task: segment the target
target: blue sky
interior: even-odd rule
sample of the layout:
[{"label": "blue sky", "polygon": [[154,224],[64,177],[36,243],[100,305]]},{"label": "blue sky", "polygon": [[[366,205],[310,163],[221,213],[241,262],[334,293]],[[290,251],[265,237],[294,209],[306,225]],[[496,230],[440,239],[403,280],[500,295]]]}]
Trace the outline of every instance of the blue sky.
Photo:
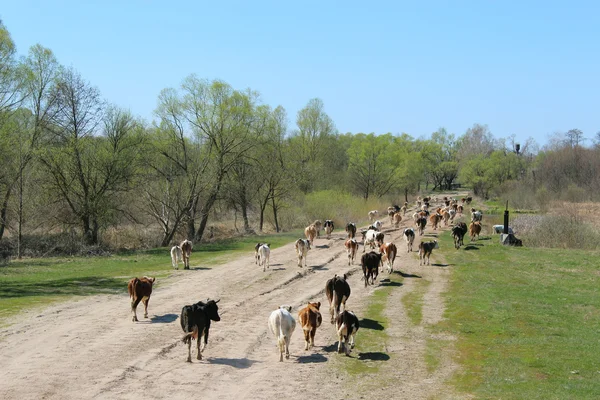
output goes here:
[{"label": "blue sky", "polygon": [[562,1],[432,1],[428,2],[278,1],[32,1],[6,1],[0,8],[0,15],[22,55],[36,42],[51,49],[62,64],[73,67],[100,90],[105,98],[151,121],[160,89],[177,86],[192,72],[205,79],[219,78],[240,89],[249,87],[260,92],[264,103],[285,106],[293,129],[297,112],[313,97],[321,98],[340,132],[407,133],[418,138],[442,127],[459,135],[475,123],[487,124],[497,138],[514,134],[521,142],[530,136],[543,145],[550,134],[579,127],[589,139],[600,129],[598,99],[600,92],[600,2]]}]

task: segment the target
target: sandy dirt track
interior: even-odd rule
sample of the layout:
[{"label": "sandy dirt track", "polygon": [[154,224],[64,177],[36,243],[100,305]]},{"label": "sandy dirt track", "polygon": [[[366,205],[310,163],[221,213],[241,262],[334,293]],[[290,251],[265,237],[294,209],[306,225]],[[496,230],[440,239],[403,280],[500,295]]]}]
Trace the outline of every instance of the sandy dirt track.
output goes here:
[{"label": "sandy dirt track", "polygon": [[[417,235],[413,253],[408,254],[401,234],[404,227],[413,225],[408,212],[399,229],[392,229],[388,218],[383,219],[386,240],[396,243],[399,253],[395,266],[407,276],[400,287],[395,287],[389,298],[385,313],[390,320],[388,347],[389,360],[382,362],[380,373],[390,377],[383,386],[372,387],[349,377],[333,367],[330,359],[344,357],[335,352],[336,337],[329,321],[328,303],[324,293],[325,282],[336,274],[351,273],[349,282],[353,291],[346,305],[362,319],[371,295],[387,276],[387,272],[380,274],[375,286],[364,288],[358,259],[354,266],[348,266],[344,245],[345,234],[337,226],[331,239],[318,238],[308,256],[308,268],[298,268],[293,243],[271,251],[271,268],[264,273],[254,262],[253,253],[210,269],[195,263],[192,255],[192,271],[175,271],[172,277],[157,282],[149,304],[149,319],[143,319],[143,305],[138,306],[138,324],[131,321],[128,297],[124,295],[92,296],[23,315],[12,325],[0,331],[0,399],[138,399],[143,392],[143,398],[260,399],[352,398],[459,399],[444,382],[456,370],[448,351],[441,354],[441,364],[434,372],[428,372],[425,363],[425,348],[428,340],[443,340],[451,349],[453,338],[432,336],[425,327],[442,319],[444,305],[441,297],[447,286],[450,269],[435,251],[431,262],[439,265],[419,267],[416,249],[421,238]],[[273,335],[266,329],[269,313],[283,303],[292,305],[294,317],[306,301],[320,301],[323,323],[317,332],[314,349],[305,352],[302,330],[298,325],[291,339],[291,358],[279,363]],[[181,341],[182,333],[178,317],[182,306],[209,298],[221,298],[219,305],[221,321],[212,323],[209,340],[202,362],[195,359],[195,342],[193,348],[193,363],[186,363],[187,347]],[[400,298],[416,288],[423,279],[427,281],[422,325],[416,326],[409,321]],[[361,330],[353,356],[360,352]],[[165,262],[170,262],[169,255],[165,253]],[[426,233],[434,233],[428,225]]]}]

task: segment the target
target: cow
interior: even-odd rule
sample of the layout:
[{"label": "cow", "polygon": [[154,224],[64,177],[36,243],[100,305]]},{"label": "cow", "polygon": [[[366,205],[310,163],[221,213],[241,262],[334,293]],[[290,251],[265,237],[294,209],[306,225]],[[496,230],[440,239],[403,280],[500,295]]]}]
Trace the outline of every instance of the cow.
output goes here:
[{"label": "cow", "polygon": [[369,211],[368,214],[369,221],[371,221],[375,220],[376,217],[377,219],[378,214],[379,214],[377,210],[371,210],[373,211]]},{"label": "cow", "polygon": [[271,313],[268,321],[268,325],[271,331],[275,336],[277,340],[277,346],[279,350],[280,357],[279,361],[283,362],[284,351],[286,359],[289,359],[289,347],[290,339],[294,330],[295,330],[296,322],[290,312],[291,312],[292,306],[280,306],[279,308]]},{"label": "cow", "polygon": [[376,231],[371,229],[371,230],[364,231],[362,235],[363,239],[363,254],[366,250],[368,244],[372,250],[375,247],[376,243],[376,235],[379,233]]},{"label": "cow", "polygon": [[445,210],[443,210],[441,214],[443,222],[444,222],[444,226],[447,226],[450,219],[450,215],[449,211]]},{"label": "cow", "polygon": [[345,304],[351,293],[350,287],[347,281],[347,275],[345,274],[341,277],[336,274],[326,282],[325,291],[330,307],[329,307],[331,318],[331,324],[334,324],[337,317],[343,305],[345,310]]},{"label": "cow", "polygon": [[419,217],[416,222],[416,223],[420,237],[421,236],[424,234],[424,230],[426,226],[427,222],[427,218],[425,217]]},{"label": "cow", "polygon": [[405,205],[401,207],[401,212],[402,210],[403,215],[406,215],[407,209],[408,211],[408,207],[405,203]]},{"label": "cow", "polygon": [[177,245],[176,245],[172,247],[170,252],[171,256],[172,264],[173,268],[178,269],[178,266],[179,262],[183,262],[183,257],[181,247]]},{"label": "cow", "polygon": [[270,245],[271,244],[267,243],[266,244],[262,244],[258,250],[258,264],[259,266],[263,265],[263,272],[265,272],[267,267],[268,268],[271,266],[269,265],[270,259]]},{"label": "cow", "polygon": [[[181,326],[184,333],[182,340],[188,347],[188,355],[187,362],[191,362],[191,343],[193,339],[197,340],[197,360],[202,360],[202,354],[207,344],[211,321],[220,322],[217,303],[221,300],[213,300],[207,299],[206,302],[199,301],[198,303],[191,305],[185,305],[182,309],[180,317]],[[200,344],[202,337],[204,338],[204,344]]]},{"label": "cow", "polygon": [[476,240],[476,236],[478,238],[481,231],[481,223],[479,222],[472,222],[469,226],[469,233],[471,240],[472,241]]},{"label": "cow", "polygon": [[402,219],[402,215],[399,213],[395,213],[392,219],[392,220],[394,227],[398,227]]},{"label": "cow", "polygon": [[298,267],[302,267],[302,261],[304,261],[304,266],[307,266],[307,253],[311,248],[311,244],[309,240],[300,239],[296,240],[295,247],[298,258]]},{"label": "cow", "polygon": [[477,211],[474,209],[472,209],[471,218],[471,222],[481,222],[482,220],[483,215],[482,215],[481,211]]},{"label": "cow", "polygon": [[321,325],[322,321],[322,317],[320,311],[319,311],[321,303],[320,302],[312,303],[309,302],[306,307],[300,310],[298,315],[298,319],[303,330],[305,341],[305,350],[309,350],[309,347],[314,347],[314,339],[316,332],[317,328]]},{"label": "cow", "polygon": [[334,229],[334,222],[331,220],[325,220],[324,227],[327,237],[328,240],[331,236],[331,234]]},{"label": "cow", "polygon": [[155,281],[155,277],[149,277],[145,276],[141,278],[136,277],[131,279],[128,283],[128,292],[130,296],[131,302],[131,311],[133,315],[132,319],[133,323],[138,321],[136,309],[141,300],[144,305],[144,318],[148,318],[148,304],[152,291],[153,284]]},{"label": "cow", "polygon": [[381,232],[377,232],[375,236],[375,241],[377,246],[381,246],[384,242],[384,240],[385,234]]},{"label": "cow", "polygon": [[463,241],[464,236],[467,232],[468,229],[466,224],[463,222],[458,222],[452,229],[452,234],[454,241],[455,248],[459,250],[460,246],[464,244]]},{"label": "cow", "polygon": [[375,230],[380,231],[382,227],[382,225],[381,221],[377,220],[378,221],[375,221],[373,225],[375,228]]},{"label": "cow", "polygon": [[437,230],[439,224],[442,219],[442,217],[440,214],[436,213],[430,215],[430,221],[432,225],[434,230]]},{"label": "cow", "polygon": [[[336,321],[336,329],[338,337],[338,353],[342,353],[342,347],[344,348],[346,356],[350,356],[350,349],[355,347],[355,336],[359,328],[359,320],[353,312],[349,311],[344,311],[337,316]],[[350,338],[350,346],[348,344]]]},{"label": "cow", "polygon": [[463,209],[465,208],[461,205],[460,205],[458,206],[457,207],[457,213],[461,214],[462,215],[463,213]]},{"label": "cow", "polygon": [[378,275],[379,266],[381,263],[382,258],[382,254],[371,251],[371,252],[364,254],[361,259],[361,263],[365,282],[365,288],[369,283],[369,278],[371,278],[371,284],[373,285]]},{"label": "cow", "polygon": [[382,255],[382,261],[387,261],[388,267],[388,273],[393,273],[393,264],[397,254],[397,249],[395,244],[389,242],[381,245],[380,248],[380,252]]},{"label": "cow", "polygon": [[387,210],[387,214],[392,220],[393,215],[399,211],[393,206],[389,206]]},{"label": "cow", "polygon": [[448,211],[449,217],[450,222],[453,222],[457,212],[456,209],[452,208]]},{"label": "cow", "polygon": [[259,256],[259,252],[258,252],[260,247],[266,243],[260,243],[260,242],[255,245],[255,264],[258,265]]},{"label": "cow", "polygon": [[345,246],[347,250],[348,261],[348,265],[354,264],[354,260],[359,246],[358,242],[354,239],[347,239],[345,243]]},{"label": "cow", "polygon": [[350,238],[355,238],[356,234],[356,224],[351,222],[347,224],[345,229],[348,235],[347,237]]},{"label": "cow", "polygon": [[409,253],[411,252],[413,248],[413,244],[415,237],[415,233],[413,229],[411,228],[406,228],[403,234],[407,243],[407,252]]},{"label": "cow", "polygon": [[472,196],[471,198],[470,196],[466,198],[466,204],[469,205],[472,201]]},{"label": "cow", "polygon": [[420,261],[419,265],[423,265],[421,264],[425,262],[425,257],[427,257],[427,265],[430,265],[430,256],[432,252],[433,249],[435,249],[439,248],[439,245],[436,239],[432,242],[421,242],[419,245],[419,257]]},{"label": "cow", "polygon": [[316,237],[320,237],[320,232],[323,226],[322,221],[320,220],[316,220],[310,225],[313,225],[316,229],[316,233],[317,231]]},{"label": "cow", "polygon": [[180,245],[178,246],[181,248],[184,266],[184,269],[189,270],[190,268],[190,258],[192,251],[193,245],[191,241],[186,239],[186,240],[182,241]]},{"label": "cow", "polygon": [[306,227],[304,232],[307,239],[311,244],[311,245],[314,244],[314,239],[316,238],[317,234],[317,228],[313,225],[308,225],[310,226]]}]

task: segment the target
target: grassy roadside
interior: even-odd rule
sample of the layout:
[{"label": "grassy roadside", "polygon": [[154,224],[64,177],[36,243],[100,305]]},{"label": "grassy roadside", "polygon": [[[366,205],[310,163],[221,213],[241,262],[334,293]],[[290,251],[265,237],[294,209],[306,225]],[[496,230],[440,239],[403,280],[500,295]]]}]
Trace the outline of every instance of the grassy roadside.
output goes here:
[{"label": "grassy roadside", "polygon": [[[73,297],[107,293],[126,293],[126,283],[131,277],[145,275],[158,277],[157,285],[160,285],[161,279],[174,273],[168,248],[158,248],[153,250],[116,254],[111,256],[58,258],[45,258],[16,260],[5,266],[0,267],[0,325],[9,317],[23,310],[35,307],[43,307],[57,301],[63,301]],[[221,264],[235,256],[252,252],[257,241],[270,243],[272,248],[280,247],[300,237],[301,231],[293,231],[274,235],[250,236],[226,240],[208,244],[196,245],[191,258],[192,269],[196,267],[206,269]]]},{"label": "grassy roadside", "polygon": [[468,252],[464,247],[457,251],[453,249],[450,234],[441,235],[443,253],[453,270],[447,301],[446,319],[439,328],[457,336],[458,362],[462,368],[452,382],[460,392],[474,394],[477,398],[530,399],[600,399],[600,341],[597,336],[600,323],[600,275],[598,267],[599,252],[590,251],[504,247],[499,244],[497,236],[476,242]]}]

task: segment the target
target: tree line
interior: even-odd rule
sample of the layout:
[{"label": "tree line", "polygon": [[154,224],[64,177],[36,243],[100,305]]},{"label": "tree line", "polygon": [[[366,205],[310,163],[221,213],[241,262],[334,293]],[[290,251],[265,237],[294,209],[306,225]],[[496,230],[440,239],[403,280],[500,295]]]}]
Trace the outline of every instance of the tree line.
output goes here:
[{"label": "tree line", "polygon": [[206,80],[190,74],[177,88],[166,88],[160,92],[152,124],[104,100],[99,90],[72,68],[61,65],[50,50],[38,44],[30,48],[27,55],[19,57],[9,31],[0,23],[0,241],[8,230],[21,243],[22,234],[44,234],[74,229],[87,244],[98,244],[104,229],[127,224],[150,224],[161,229],[159,244],[165,247],[180,235],[201,242],[216,204],[241,216],[245,232],[252,229],[251,215],[257,215],[256,227],[262,232],[268,213],[277,231],[281,228],[277,213],[306,194],[327,189],[353,194],[365,199],[387,197],[400,203],[416,192],[452,189],[459,184],[486,198],[515,185],[533,190],[548,190],[554,193],[575,192],[584,198],[594,198],[600,191],[598,146],[584,147],[582,133],[574,129],[540,152],[531,138],[517,146],[516,138],[496,139],[485,125],[475,124],[459,137],[441,128],[426,138],[414,138],[407,134],[339,133],[320,99],[312,99],[297,113],[293,130],[284,107],[264,105],[257,90],[234,88],[222,80]]}]

